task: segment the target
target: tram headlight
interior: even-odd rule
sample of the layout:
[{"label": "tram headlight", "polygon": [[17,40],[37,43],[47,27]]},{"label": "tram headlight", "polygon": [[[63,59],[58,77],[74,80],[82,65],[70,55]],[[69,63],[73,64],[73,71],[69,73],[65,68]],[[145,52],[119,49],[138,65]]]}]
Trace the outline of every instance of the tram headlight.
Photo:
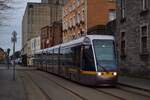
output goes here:
[{"label": "tram headlight", "polygon": [[116,76],[117,76],[117,72],[113,72],[113,75]]},{"label": "tram headlight", "polygon": [[98,76],[101,76],[103,74],[100,72],[98,72]]}]

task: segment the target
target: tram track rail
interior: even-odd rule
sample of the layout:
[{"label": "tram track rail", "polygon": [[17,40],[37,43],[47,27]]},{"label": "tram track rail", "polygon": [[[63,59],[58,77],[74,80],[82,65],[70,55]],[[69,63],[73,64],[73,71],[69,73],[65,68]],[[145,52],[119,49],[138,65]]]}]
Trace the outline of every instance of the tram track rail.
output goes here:
[{"label": "tram track rail", "polygon": [[[39,73],[38,72],[39,76],[43,77],[51,82],[55,83],[57,85],[65,90],[68,90],[66,91],[71,92],[69,93],[77,97],[81,100],[88,100],[88,99],[82,96],[78,93],[75,92],[68,88],[67,88],[53,80],[46,76],[41,74],[42,73]],[[38,73],[36,72],[32,74]]]},{"label": "tram track rail", "polygon": [[96,88],[95,90],[102,93],[112,96],[120,100],[127,100],[121,97],[108,92],[106,92],[102,90]]},{"label": "tram track rail", "polygon": [[24,72],[27,76],[33,83],[42,93],[45,97],[46,99],[47,100],[52,100],[52,99],[40,86],[35,82],[30,74],[24,71]]},{"label": "tram track rail", "polygon": [[[150,95],[147,95],[143,93],[139,93],[142,92],[146,92],[139,89],[137,90],[141,92],[136,92],[132,90],[126,89],[125,90],[126,87],[131,89],[138,89],[136,88],[129,87],[125,86],[125,87],[119,86],[115,86],[117,87],[113,89],[116,89],[117,91],[117,89],[127,93],[132,93],[133,94],[142,96],[150,98]],[[116,95],[113,93],[111,93],[101,89],[102,88],[95,88],[95,90],[101,92],[112,96],[117,98],[121,100],[128,100],[126,98]],[[147,92],[149,91],[145,91]]]},{"label": "tram track rail", "polygon": [[150,93],[150,90],[142,88],[129,85],[120,83],[118,83],[120,86],[132,88],[143,91],[148,92]]},{"label": "tram track rail", "polygon": [[[119,85],[117,86],[118,89],[123,90],[123,91],[130,92],[130,93],[134,93],[134,94],[141,95],[141,96],[149,97],[150,98],[150,91],[146,91],[144,89],[138,88],[136,87],[136,88],[135,87],[129,86],[128,85]],[[128,89],[125,89],[125,88],[128,88]],[[148,96],[147,94],[149,94]],[[129,90],[129,89],[131,89]],[[135,92],[136,91],[136,92]],[[139,91],[139,92],[138,91]],[[142,93],[143,92],[143,93]]]},{"label": "tram track rail", "polygon": [[[75,92],[70,89],[67,88],[63,86],[55,81],[44,75],[40,73],[37,73],[44,77],[48,79],[49,80],[53,81],[54,83],[67,90],[70,91],[70,92],[75,94],[81,98],[83,99],[81,100],[89,100],[85,98],[86,97],[81,96]],[[108,95],[120,100],[127,100],[123,98],[116,95],[114,95],[110,93],[108,93],[104,91],[97,89],[93,89],[95,90],[98,92]],[[90,88],[92,89],[94,88]]]},{"label": "tram track rail", "polygon": [[[73,91],[73,90],[66,87],[61,84],[60,84],[46,75],[43,75],[43,74],[39,72],[35,72],[35,73],[32,74],[38,75],[37,74],[42,77],[43,77],[51,82],[55,83],[57,85],[62,88],[66,90],[72,94],[76,96],[82,100],[89,100],[83,96],[82,96],[78,93]],[[129,100],[127,98],[120,96],[112,92],[112,93],[106,90],[103,90],[103,87],[102,89],[100,88],[90,88],[97,91],[98,92],[111,96],[119,100]],[[118,85],[113,89],[116,90],[122,91],[127,93],[131,93],[135,95],[145,96],[146,97],[150,98],[150,96],[142,93],[137,92],[130,90],[124,88],[119,85],[118,87]],[[130,88],[132,89],[131,86]]]}]

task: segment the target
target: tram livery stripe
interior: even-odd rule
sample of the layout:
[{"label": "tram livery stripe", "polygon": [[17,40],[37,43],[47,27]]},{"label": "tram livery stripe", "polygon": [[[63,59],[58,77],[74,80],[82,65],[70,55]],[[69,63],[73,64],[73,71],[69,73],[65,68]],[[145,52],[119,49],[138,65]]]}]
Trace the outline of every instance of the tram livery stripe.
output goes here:
[{"label": "tram livery stripe", "polygon": [[80,70],[81,75],[82,74],[86,74],[95,75],[98,73],[95,71],[86,71]]}]

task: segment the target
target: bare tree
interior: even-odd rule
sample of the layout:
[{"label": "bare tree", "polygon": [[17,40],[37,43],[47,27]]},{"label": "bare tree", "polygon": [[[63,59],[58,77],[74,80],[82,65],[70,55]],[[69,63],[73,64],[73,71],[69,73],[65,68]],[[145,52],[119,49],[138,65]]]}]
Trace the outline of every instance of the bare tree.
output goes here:
[{"label": "bare tree", "polygon": [[5,26],[5,24],[3,24],[3,21],[7,19],[7,17],[3,15],[2,11],[4,11],[8,9],[9,9],[13,8],[7,4],[13,1],[11,0],[0,0],[0,26]]},{"label": "bare tree", "polygon": [[3,10],[11,8],[11,7],[7,5],[8,3],[12,1],[13,0],[0,0],[0,10]]}]

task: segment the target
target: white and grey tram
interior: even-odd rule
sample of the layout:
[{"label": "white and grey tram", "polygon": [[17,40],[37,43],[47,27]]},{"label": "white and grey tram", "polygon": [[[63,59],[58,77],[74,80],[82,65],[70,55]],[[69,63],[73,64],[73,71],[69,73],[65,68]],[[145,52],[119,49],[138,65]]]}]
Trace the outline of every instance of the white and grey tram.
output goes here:
[{"label": "white and grey tram", "polygon": [[87,36],[65,43],[49,48],[42,50],[36,51],[35,55],[34,56],[34,66],[38,66],[38,69],[52,73],[67,78],[71,80],[76,81],[82,84],[89,85],[97,86],[104,85],[114,85],[117,81],[118,72],[117,63],[117,59],[115,49],[114,37],[110,35],[87,35]]}]

